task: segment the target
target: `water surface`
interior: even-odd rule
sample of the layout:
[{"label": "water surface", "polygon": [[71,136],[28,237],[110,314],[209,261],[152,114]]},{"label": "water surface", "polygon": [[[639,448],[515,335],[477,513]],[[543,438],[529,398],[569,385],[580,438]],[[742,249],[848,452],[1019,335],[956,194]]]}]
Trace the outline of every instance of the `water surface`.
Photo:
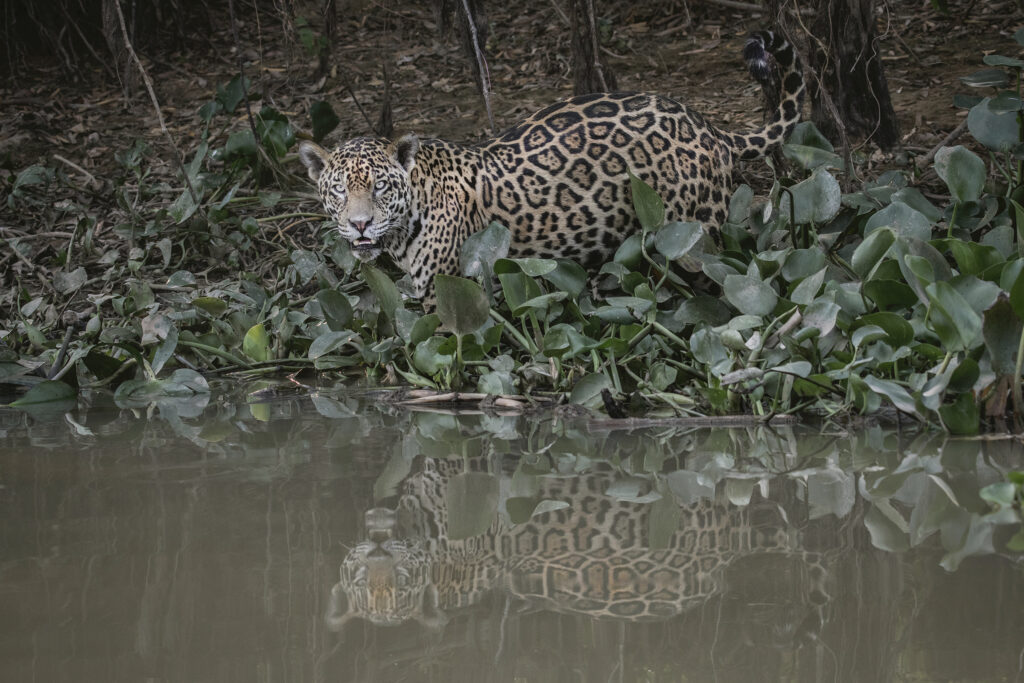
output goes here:
[{"label": "water surface", "polygon": [[1020,558],[1004,549],[1018,526],[1006,515],[992,515],[977,492],[1021,466],[1021,448],[1015,440],[951,440],[936,434],[774,428],[609,430],[578,417],[456,414],[395,409],[379,394],[337,394],[241,403],[228,398],[127,408],[100,397],[67,412],[0,414],[0,681],[1024,681],[1024,586]]}]

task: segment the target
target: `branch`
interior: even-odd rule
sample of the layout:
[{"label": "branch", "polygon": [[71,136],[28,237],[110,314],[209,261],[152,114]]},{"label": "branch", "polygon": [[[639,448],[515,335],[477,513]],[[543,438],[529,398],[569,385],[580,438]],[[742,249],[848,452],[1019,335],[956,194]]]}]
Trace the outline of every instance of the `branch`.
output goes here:
[{"label": "branch", "polygon": [[487,64],[480,47],[475,22],[469,6],[468,0],[462,0],[462,5],[465,15],[476,57],[480,78],[481,93],[484,100],[486,110],[492,134],[496,131],[490,100],[490,92],[489,73]]},{"label": "branch", "polygon": [[185,167],[180,151],[177,146],[167,127],[155,93],[152,82],[149,76],[135,52],[127,31],[124,16],[118,1],[113,0],[112,4],[116,10],[125,46],[140,72],[147,90],[156,112],[161,129],[170,144],[175,155],[175,159],[184,179],[185,184],[198,211],[204,220],[208,220],[202,205]]}]

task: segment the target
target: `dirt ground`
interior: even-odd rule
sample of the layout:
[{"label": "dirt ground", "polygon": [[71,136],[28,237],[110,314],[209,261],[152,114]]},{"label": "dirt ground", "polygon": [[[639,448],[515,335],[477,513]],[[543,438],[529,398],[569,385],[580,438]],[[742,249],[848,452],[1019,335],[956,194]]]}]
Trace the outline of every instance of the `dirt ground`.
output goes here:
[{"label": "dirt ground", "polygon": [[[458,140],[479,139],[489,134],[484,108],[472,80],[467,61],[454,36],[440,36],[429,3],[355,1],[341,18],[331,74],[317,80],[315,59],[277,14],[266,11],[240,19],[244,60],[258,97],[253,109],[267,103],[286,113],[296,126],[309,130],[309,106],[318,99],[330,102],[342,120],[328,142],[368,133],[384,99],[383,68],[388,68],[395,130]],[[643,90],[669,94],[701,111],[724,128],[741,129],[761,123],[761,93],[746,73],[739,54],[746,33],[769,23],[766,13],[672,0],[668,2],[598,3],[604,25],[612,33],[605,50],[621,90]],[[130,101],[100,69],[78,82],[67,82],[56,65],[41,62],[0,88],[0,167],[14,173],[32,164],[63,168],[71,176],[99,188],[117,166],[113,156],[141,137],[154,149],[150,162],[176,186],[173,159],[150,100],[141,89]],[[966,114],[952,106],[953,95],[970,91],[957,78],[982,68],[982,56],[989,52],[1017,55],[1012,33],[1024,23],[1024,14],[1015,2],[953,0],[948,17],[937,12],[928,1],[883,4],[879,12],[880,44],[906,150],[911,156],[927,154]],[[491,25],[488,53],[496,128],[501,129],[572,91],[569,30],[558,0],[528,0],[518,3],[487,3]],[[196,37],[181,52],[143,55],[171,136],[187,158],[203,128],[195,112],[237,72],[237,53],[227,18],[214,16],[215,33]],[[19,228],[20,217],[0,207],[0,228]],[[297,13],[315,22],[318,2],[297,2]],[[246,125],[241,111],[234,126]]]}]

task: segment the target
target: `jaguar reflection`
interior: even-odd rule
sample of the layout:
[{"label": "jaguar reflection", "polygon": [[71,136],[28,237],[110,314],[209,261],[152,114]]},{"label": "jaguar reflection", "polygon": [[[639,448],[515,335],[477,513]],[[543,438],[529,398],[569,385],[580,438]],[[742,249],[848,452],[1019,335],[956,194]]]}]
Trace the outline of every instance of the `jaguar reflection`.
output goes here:
[{"label": "jaguar reflection", "polygon": [[[339,581],[332,589],[327,616],[328,627],[338,631],[354,617],[390,627],[412,620],[434,629],[444,626],[453,613],[478,604],[490,593],[499,592],[511,597],[518,611],[542,610],[632,621],[664,620],[684,612],[723,592],[730,567],[742,561],[773,557],[784,559],[786,575],[802,587],[800,621],[817,620],[820,607],[828,602],[828,561],[837,549],[822,547],[821,539],[834,538],[835,521],[810,523],[796,505],[785,506],[787,481],[774,480],[761,487],[768,495],[755,494],[747,505],[733,505],[721,494],[682,503],[653,477],[650,491],[615,497],[606,491],[621,489],[622,473],[607,463],[573,476],[536,476],[533,495],[529,500],[509,494],[515,475],[489,475],[484,461],[422,457],[419,467],[402,483],[396,506],[371,508],[365,515],[364,539],[348,552],[341,564]],[[482,533],[464,535],[467,517],[490,514],[493,519]],[[524,523],[512,523],[512,511],[535,504],[534,514]]]}]

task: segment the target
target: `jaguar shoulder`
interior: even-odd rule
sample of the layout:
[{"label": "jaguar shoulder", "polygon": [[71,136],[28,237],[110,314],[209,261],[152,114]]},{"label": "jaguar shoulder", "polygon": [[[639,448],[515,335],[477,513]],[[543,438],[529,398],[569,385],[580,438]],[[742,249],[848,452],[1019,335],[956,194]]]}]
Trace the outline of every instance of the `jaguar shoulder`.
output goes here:
[{"label": "jaguar shoulder", "polygon": [[800,62],[792,46],[772,32],[756,32],[748,39],[743,52],[750,74],[766,88],[772,87],[773,61],[779,67],[779,105],[763,128],[744,134],[726,132],[706,122],[700,114],[665,96],[635,93],[588,94],[558,102],[529,117],[499,137],[468,146],[407,135],[392,142],[381,138],[355,138],[330,151],[308,141],[300,144],[299,155],[316,184],[324,206],[361,259],[372,259],[384,251],[410,275],[418,295],[430,301],[434,274],[459,274],[459,248],[468,236],[496,220],[512,230],[510,256],[574,259],[587,267],[603,263],[638,225],[632,205],[627,170],[653,187],[665,200],[667,220],[700,221],[712,235],[725,220],[735,161],[758,158],[783,140],[798,122],[805,89]]}]

